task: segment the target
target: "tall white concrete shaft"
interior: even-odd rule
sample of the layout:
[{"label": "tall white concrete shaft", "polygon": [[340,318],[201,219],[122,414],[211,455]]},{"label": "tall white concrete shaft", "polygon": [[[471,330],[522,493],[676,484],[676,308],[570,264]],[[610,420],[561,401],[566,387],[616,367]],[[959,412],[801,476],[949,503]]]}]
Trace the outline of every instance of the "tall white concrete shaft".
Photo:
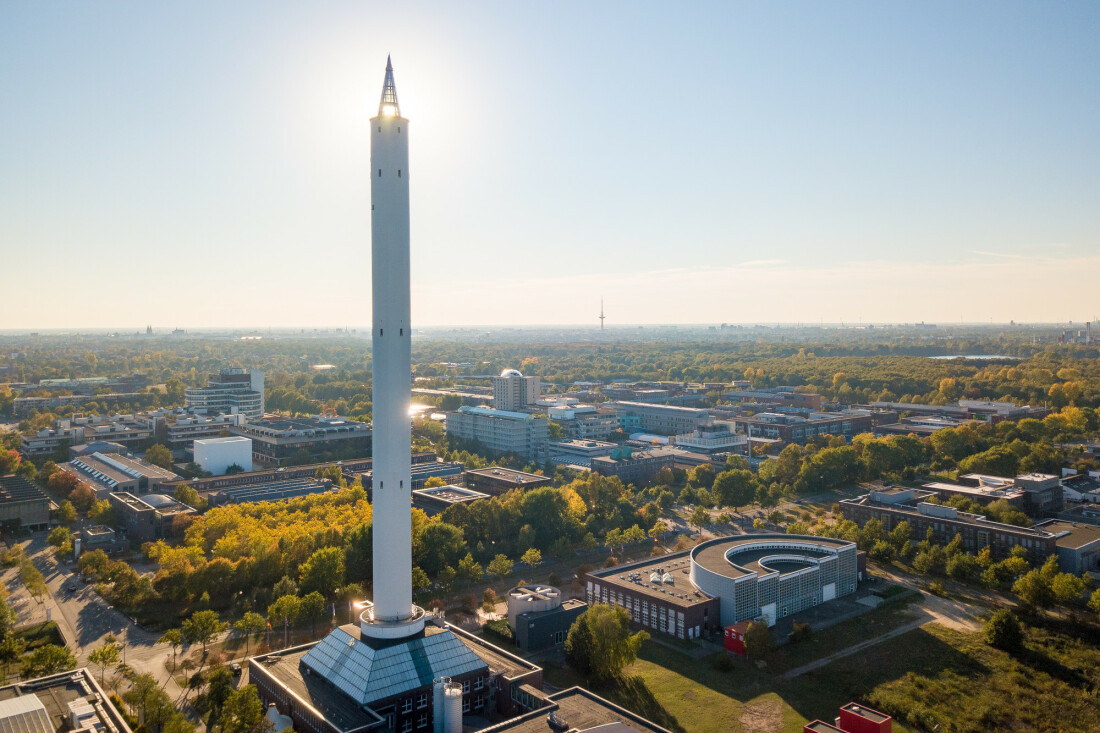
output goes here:
[{"label": "tall white concrete shaft", "polygon": [[408,151],[408,121],[400,116],[391,66],[388,60],[382,98],[377,116],[371,120],[372,279],[373,334],[373,534],[374,620],[386,623],[409,621],[413,615],[411,580],[411,428],[409,411],[411,400],[410,305],[410,229]]}]

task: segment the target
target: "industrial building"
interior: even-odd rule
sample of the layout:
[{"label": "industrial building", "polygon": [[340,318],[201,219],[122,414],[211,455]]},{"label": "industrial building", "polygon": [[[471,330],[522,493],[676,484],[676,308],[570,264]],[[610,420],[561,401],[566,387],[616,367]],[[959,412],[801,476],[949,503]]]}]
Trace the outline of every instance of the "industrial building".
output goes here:
[{"label": "industrial building", "polygon": [[546,459],[549,440],[549,429],[547,419],[530,414],[483,407],[461,407],[456,411],[446,413],[445,428],[447,435],[458,439],[475,441],[488,451],[499,454],[512,454],[531,461],[541,461]]},{"label": "industrial building", "polygon": [[49,528],[50,514],[50,499],[34,484],[20,474],[0,475],[0,528],[6,532],[43,530]]},{"label": "industrial building", "polygon": [[228,368],[209,376],[207,386],[198,388],[189,388],[185,390],[185,401],[187,409],[191,412],[202,415],[231,414],[244,414],[249,420],[262,418],[264,413],[264,372],[237,368]]},{"label": "industrial building", "polygon": [[252,443],[253,460],[256,466],[274,468],[288,465],[293,462],[301,462],[299,458],[308,453],[311,462],[320,462],[333,459],[366,457],[371,455],[373,433],[370,424],[339,417],[318,416],[314,417],[281,418],[250,420],[244,424],[230,428],[230,434],[250,439]]},{"label": "industrial building", "polygon": [[493,393],[492,407],[499,410],[514,411],[522,411],[536,406],[541,389],[539,376],[525,376],[515,369],[504,369],[499,376],[491,378]]},{"label": "industrial building", "polygon": [[463,481],[468,488],[494,496],[503,494],[513,489],[528,490],[552,485],[552,478],[545,476],[502,467],[488,467],[483,469],[466,470],[463,474]]},{"label": "industrial building", "polygon": [[59,468],[75,476],[77,480],[91,488],[99,499],[112,492],[128,492],[134,494],[144,494],[161,491],[174,482],[180,481],[180,476],[170,471],[133,456],[117,453],[94,452],[90,454],[76,457],[66,463],[59,464]]},{"label": "industrial building", "polygon": [[238,436],[193,440],[194,462],[200,466],[202,470],[214,475],[225,475],[230,468],[236,468],[238,472],[251,471],[253,467],[253,444],[249,438]]},{"label": "industrial building", "polygon": [[637,624],[687,640],[713,634],[740,621],[762,619],[772,626],[778,619],[855,591],[859,569],[857,545],[840,539],[795,535],[762,534],[718,538],[703,543],[690,550],[585,574],[586,600],[590,603],[602,602],[625,608]]},{"label": "industrial building", "polygon": [[587,608],[587,603],[577,599],[563,599],[560,589],[546,585],[524,585],[512,588],[506,595],[507,609],[507,622],[514,635],[517,647],[526,651],[535,651],[564,644],[568,632],[573,623]]},{"label": "industrial building", "polygon": [[213,492],[207,496],[212,505],[251,503],[266,501],[279,501],[333,491],[332,481],[328,479],[296,478],[287,480],[224,488]]},{"label": "industrial building", "polygon": [[927,499],[936,495],[933,491],[901,487],[885,487],[856,498],[843,499],[839,502],[844,516],[862,527],[871,519],[879,519],[887,533],[903,521],[910,525],[913,537],[923,538],[931,528],[935,542],[946,545],[958,533],[962,538],[964,551],[976,554],[988,545],[995,557],[1005,557],[1018,545],[1026,551],[1028,560],[1033,564],[1040,564],[1055,551],[1055,539],[1051,533],[1038,527],[1023,527],[989,521],[985,516],[959,511],[953,507],[930,503]]}]

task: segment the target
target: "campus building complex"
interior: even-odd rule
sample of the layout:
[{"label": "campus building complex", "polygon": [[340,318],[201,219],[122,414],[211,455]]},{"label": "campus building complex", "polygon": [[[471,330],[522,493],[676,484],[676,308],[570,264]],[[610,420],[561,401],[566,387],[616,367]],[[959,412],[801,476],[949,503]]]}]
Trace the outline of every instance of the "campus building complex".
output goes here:
[{"label": "campus building complex", "polygon": [[963,549],[975,554],[988,546],[995,557],[1005,557],[1017,546],[1022,547],[1030,562],[1040,564],[1055,551],[1055,535],[1038,527],[1024,527],[993,522],[981,515],[958,511],[954,507],[931,503],[927,499],[937,496],[934,491],[901,487],[885,487],[856,498],[844,499],[839,502],[844,517],[853,521],[861,527],[872,519],[880,520],[885,531],[889,532],[902,522],[908,522],[914,538],[923,538],[930,529],[935,542],[947,545],[957,534],[962,537]]},{"label": "campus building complex", "polygon": [[691,550],[585,574],[586,600],[590,603],[601,602],[625,608],[636,622],[653,630],[686,639],[712,634],[739,621],[763,619],[770,625],[787,616],[855,591],[859,575],[859,559],[856,544],[838,539],[796,535],[764,534],[719,538],[702,543]]},{"label": "campus building complex", "polygon": [[315,462],[340,458],[357,458],[371,455],[372,445],[372,429],[369,424],[340,417],[311,417],[280,418],[253,420],[230,429],[231,434],[250,439],[252,443],[252,461],[259,467],[281,467],[292,463]]}]

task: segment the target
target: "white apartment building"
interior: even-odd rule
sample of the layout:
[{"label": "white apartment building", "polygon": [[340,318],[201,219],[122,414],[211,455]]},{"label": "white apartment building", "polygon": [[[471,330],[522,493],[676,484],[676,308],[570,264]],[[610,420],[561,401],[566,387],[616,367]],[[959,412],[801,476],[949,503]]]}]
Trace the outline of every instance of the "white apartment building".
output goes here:
[{"label": "white apartment building", "polygon": [[446,414],[445,430],[448,435],[461,439],[474,439],[488,450],[499,453],[512,453],[530,460],[541,461],[547,457],[548,439],[548,421],[530,414],[483,407],[464,407]]},{"label": "white apartment building", "polygon": [[199,388],[190,388],[185,391],[186,408],[193,413],[208,415],[221,413],[232,414],[243,414],[250,419],[258,419],[263,417],[264,409],[264,375],[262,371],[231,368],[222,370],[218,375],[210,375],[207,386]]},{"label": "white apartment building", "polygon": [[534,407],[538,402],[541,388],[540,378],[536,376],[525,377],[516,369],[505,369],[500,376],[492,378],[493,390],[493,407],[500,410],[517,411],[530,407]]}]

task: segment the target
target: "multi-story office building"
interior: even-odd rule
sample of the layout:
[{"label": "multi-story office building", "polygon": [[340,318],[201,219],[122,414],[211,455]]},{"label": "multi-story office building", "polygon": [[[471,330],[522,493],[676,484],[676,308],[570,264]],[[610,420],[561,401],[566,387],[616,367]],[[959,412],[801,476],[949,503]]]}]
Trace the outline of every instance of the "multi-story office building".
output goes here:
[{"label": "multi-story office building", "polygon": [[250,419],[262,418],[264,411],[264,375],[262,371],[233,368],[228,368],[215,375],[210,375],[207,386],[199,388],[190,388],[184,391],[187,409],[197,414],[209,415],[221,413],[232,414],[244,414]]},{"label": "multi-story office building", "polygon": [[520,411],[536,405],[540,392],[540,379],[536,376],[525,377],[516,369],[505,369],[500,376],[492,378],[493,394],[492,406],[497,409],[511,411]]},{"label": "multi-story office building", "polygon": [[753,390],[736,390],[722,394],[724,398],[734,403],[755,403],[802,408],[817,410],[821,409],[824,399],[822,395],[813,393],[797,392],[795,387],[787,386]]},{"label": "multi-story office building", "polygon": [[32,435],[22,436],[19,450],[28,457],[58,454],[65,448],[93,442],[110,442],[119,444],[133,451],[141,450],[154,441],[163,425],[162,413],[139,413],[134,415],[86,416],[77,413],[70,417],[55,420],[52,429],[43,429]]},{"label": "multi-story office building", "polygon": [[192,450],[194,441],[228,436],[230,428],[242,425],[248,420],[244,414],[221,414],[209,416],[182,414],[166,422],[165,437],[167,446],[176,458],[182,458]]},{"label": "multi-story office building", "polygon": [[747,417],[736,417],[731,419],[737,431],[747,434],[751,438],[777,439],[787,443],[803,444],[815,436],[831,435],[849,438],[861,433],[871,432],[878,420],[896,421],[896,416],[886,417],[870,411],[858,410],[845,410],[836,412],[813,412],[802,415],[774,412],[766,412]]},{"label": "multi-story office building", "polygon": [[976,554],[988,546],[996,557],[1006,557],[1016,545],[1022,547],[1033,564],[1040,564],[1056,550],[1055,535],[1038,527],[1023,527],[993,522],[981,515],[958,511],[953,507],[930,503],[926,499],[936,496],[934,491],[900,487],[889,487],[873,490],[861,497],[840,500],[841,509],[845,518],[853,521],[861,527],[873,518],[882,522],[884,530],[889,532],[903,521],[909,523],[913,538],[923,538],[931,528],[936,543],[947,544],[958,534],[962,537],[964,551]]},{"label": "multi-story office building", "polygon": [[706,409],[622,401],[606,403],[600,409],[607,414],[614,414],[618,419],[623,430],[629,433],[640,431],[664,435],[674,435],[693,432],[695,428],[709,421],[711,417]]},{"label": "multi-story office building", "polygon": [[562,428],[566,437],[572,440],[604,440],[620,431],[620,422],[616,415],[599,411],[595,406],[584,404],[556,404],[548,407],[548,415],[550,420]]},{"label": "multi-story office building", "polygon": [[445,427],[447,435],[460,439],[476,441],[487,450],[500,454],[514,454],[527,460],[538,461],[546,460],[549,440],[548,423],[546,419],[529,414],[482,407],[462,407],[456,411],[447,413]]},{"label": "multi-story office building", "polygon": [[34,410],[44,410],[62,407],[82,405],[92,402],[102,405],[112,405],[124,402],[148,404],[152,397],[147,393],[111,393],[96,395],[67,395],[51,397],[18,397],[13,400],[13,415],[19,417],[28,415]]},{"label": "multi-story office building", "polygon": [[747,454],[749,442],[748,436],[735,432],[733,424],[726,422],[707,422],[697,427],[693,432],[674,436],[672,443],[676,446],[686,450],[709,454],[720,453],[732,453]]},{"label": "multi-story office building", "polygon": [[346,458],[356,458],[370,456],[372,447],[372,429],[370,424],[339,417],[318,416],[305,418],[285,418],[250,420],[246,423],[229,429],[231,434],[252,439],[253,461],[258,467],[277,467],[287,465],[308,453],[312,462]]},{"label": "multi-story office building", "polygon": [[674,467],[675,460],[672,455],[653,451],[633,451],[628,447],[614,452],[610,455],[592,458],[590,462],[590,470],[600,475],[617,477],[624,483],[644,483],[654,480],[660,471],[666,468],[670,469]]}]

